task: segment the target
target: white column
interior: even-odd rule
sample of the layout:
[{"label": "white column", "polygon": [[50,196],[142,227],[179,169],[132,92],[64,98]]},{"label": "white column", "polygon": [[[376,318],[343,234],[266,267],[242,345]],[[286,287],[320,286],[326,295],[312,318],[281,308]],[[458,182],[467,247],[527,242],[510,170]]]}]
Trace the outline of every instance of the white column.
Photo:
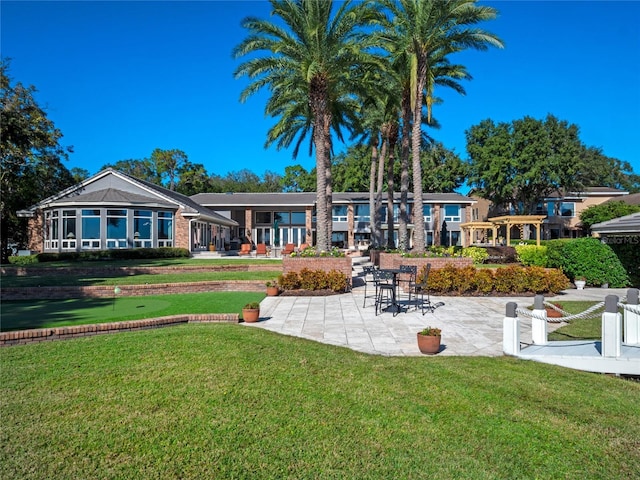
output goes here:
[{"label": "white column", "polygon": [[[640,314],[626,310],[624,310],[624,343],[632,345],[640,345]],[[639,298],[640,290],[632,288],[628,290],[627,297],[627,304],[635,306],[637,308],[639,305]]]},{"label": "white column", "polygon": [[506,306],[506,315],[503,321],[503,352],[507,355],[517,355],[520,351],[520,322],[516,314],[517,303],[513,302],[509,302]]},{"label": "white column", "polygon": [[605,299],[605,311],[602,315],[602,356],[605,357],[615,358],[620,356],[622,339],[622,328],[621,316],[617,311],[618,296],[612,295],[608,295]]},{"label": "white column", "polygon": [[541,345],[547,344],[547,316],[546,309],[544,306],[544,295],[535,295],[533,314],[538,317],[544,317],[542,318],[532,318],[532,340],[534,344]]}]

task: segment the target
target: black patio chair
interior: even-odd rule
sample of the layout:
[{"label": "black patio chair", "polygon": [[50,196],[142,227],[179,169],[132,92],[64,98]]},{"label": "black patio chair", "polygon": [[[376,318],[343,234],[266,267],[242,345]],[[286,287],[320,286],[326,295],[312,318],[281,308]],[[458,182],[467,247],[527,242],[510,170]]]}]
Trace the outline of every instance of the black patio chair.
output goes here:
[{"label": "black patio chair", "polygon": [[415,292],[416,288],[417,270],[417,266],[411,265],[402,265],[398,268],[400,269],[400,274],[398,277],[399,289],[399,293],[404,291],[408,293],[408,305],[411,305],[412,294]]},{"label": "black patio chair", "polygon": [[[378,291],[377,286],[377,282],[374,275],[376,268],[375,266],[363,266],[364,279],[364,292],[363,309],[366,305],[367,298],[374,298],[374,305],[377,297]],[[368,286],[373,288],[373,295],[367,294],[367,290]]]},{"label": "black patio chair", "polygon": [[377,316],[382,310],[390,307],[393,308],[393,316],[397,314],[399,309],[396,300],[396,285],[393,272],[381,270],[374,270],[374,278],[376,282],[376,288],[377,290],[375,308]]},{"label": "black patio chair", "polygon": [[[425,269],[425,273],[421,280],[415,284],[414,294],[416,294],[416,298],[420,295],[420,302],[421,310],[423,315],[428,311],[433,312],[436,307],[431,303],[428,284],[428,279],[431,267],[431,264],[427,264]],[[418,308],[416,303],[416,309]]]}]

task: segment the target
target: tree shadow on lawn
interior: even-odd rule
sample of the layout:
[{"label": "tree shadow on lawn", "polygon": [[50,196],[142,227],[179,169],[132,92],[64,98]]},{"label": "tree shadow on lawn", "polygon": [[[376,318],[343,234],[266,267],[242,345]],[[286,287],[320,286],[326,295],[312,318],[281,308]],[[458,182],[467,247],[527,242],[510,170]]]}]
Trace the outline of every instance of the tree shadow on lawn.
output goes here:
[{"label": "tree shadow on lawn", "polygon": [[5,331],[44,328],[50,328],[62,326],[103,323],[120,321],[135,316],[139,318],[149,318],[154,316],[154,312],[162,311],[172,304],[169,301],[146,297],[125,297],[123,298],[91,298],[56,300],[8,301],[2,303],[2,319],[0,327],[0,331]]}]

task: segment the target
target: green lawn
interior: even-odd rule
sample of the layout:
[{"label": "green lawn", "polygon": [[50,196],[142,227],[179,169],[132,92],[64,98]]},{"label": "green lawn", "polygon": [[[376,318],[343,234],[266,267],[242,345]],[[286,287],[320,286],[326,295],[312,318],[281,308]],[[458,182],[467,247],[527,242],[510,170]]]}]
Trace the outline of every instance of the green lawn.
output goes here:
[{"label": "green lawn", "polygon": [[[148,266],[202,266],[245,265],[253,264],[268,265],[273,265],[275,269],[282,265],[282,259],[246,258],[226,258],[207,259],[185,258],[156,259],[152,259],[93,261],[71,262],[67,261],[47,262],[26,265],[22,268],[31,269],[69,267],[83,267],[100,268]],[[11,267],[11,265],[1,265],[4,267]]]},{"label": "green lawn", "polygon": [[46,286],[81,286],[104,285],[134,285],[168,283],[234,280],[257,280],[264,281],[276,279],[282,272],[282,268],[271,271],[222,271],[200,272],[178,271],[168,274],[137,274],[133,275],[111,272],[98,276],[74,275],[70,274],[60,275],[52,275],[6,276],[2,278],[2,288],[17,287]]},{"label": "green lawn", "polygon": [[114,299],[102,298],[93,298],[53,300],[2,301],[1,331],[37,328],[46,328],[62,326],[101,323],[149,318],[188,313],[240,313],[243,306],[248,302],[261,300],[266,296],[262,293],[248,292],[213,292],[205,293],[126,297],[122,296]]},{"label": "green lawn", "polygon": [[374,356],[238,325],[189,325],[0,349],[0,397],[2,401],[2,428],[0,434],[0,479],[137,478],[342,479],[425,478],[513,479],[518,478],[640,478],[640,383],[509,358],[455,357],[388,357]]},{"label": "green lawn", "polygon": [[[596,318],[589,318],[573,320],[571,323],[556,330],[548,334],[548,339],[554,341],[586,339],[599,339],[602,337],[601,322],[601,317],[603,309],[597,311]],[[574,314],[581,313],[592,306],[597,302],[583,301],[568,301],[561,302],[563,309],[569,313]]]}]

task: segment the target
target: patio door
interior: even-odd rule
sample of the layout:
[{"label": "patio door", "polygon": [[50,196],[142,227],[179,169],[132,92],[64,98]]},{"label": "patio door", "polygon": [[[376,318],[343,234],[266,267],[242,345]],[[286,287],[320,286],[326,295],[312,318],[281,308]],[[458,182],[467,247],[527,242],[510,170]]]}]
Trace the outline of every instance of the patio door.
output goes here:
[{"label": "patio door", "polygon": [[255,243],[258,244],[263,243],[267,245],[267,246],[271,246],[271,227],[256,227],[254,230],[253,236],[255,239]]}]

